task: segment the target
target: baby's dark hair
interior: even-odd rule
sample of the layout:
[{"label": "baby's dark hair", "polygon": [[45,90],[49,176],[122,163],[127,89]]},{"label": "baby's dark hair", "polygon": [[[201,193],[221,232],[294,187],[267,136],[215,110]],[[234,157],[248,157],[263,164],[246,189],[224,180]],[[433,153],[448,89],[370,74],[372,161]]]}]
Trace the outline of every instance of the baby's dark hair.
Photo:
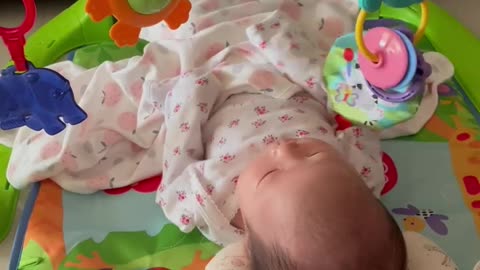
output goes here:
[{"label": "baby's dark hair", "polygon": [[251,263],[251,270],[294,270],[299,269],[294,259],[282,248],[276,243],[269,245],[265,244],[258,236],[254,231],[250,231],[248,235],[249,235],[248,245],[249,249],[249,255]]},{"label": "baby's dark hair", "polygon": [[[366,248],[359,247],[360,256],[372,258],[367,260],[363,259],[361,263],[353,262],[343,265],[327,269],[332,270],[340,269],[345,270],[405,270],[407,258],[406,246],[403,235],[398,225],[387,209],[383,208],[388,220],[388,239],[392,252],[383,254],[372,254],[368,248],[368,243],[358,243]],[[251,270],[324,270],[311,265],[307,266],[300,258],[294,258],[288,253],[286,249],[282,247],[277,243],[267,244],[253,231],[249,229],[248,238],[248,246],[251,265]],[[312,258],[315,261],[325,260],[325,254],[318,254],[317,258]]]}]

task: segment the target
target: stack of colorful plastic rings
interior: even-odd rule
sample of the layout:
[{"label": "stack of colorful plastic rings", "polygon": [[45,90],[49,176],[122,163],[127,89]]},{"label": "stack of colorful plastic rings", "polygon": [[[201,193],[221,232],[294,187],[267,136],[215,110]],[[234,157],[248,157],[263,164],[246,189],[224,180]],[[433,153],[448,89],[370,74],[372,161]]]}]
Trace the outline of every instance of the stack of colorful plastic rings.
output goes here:
[{"label": "stack of colorful plastic rings", "polygon": [[363,8],[358,15],[355,32],[355,37],[359,52],[359,62],[361,70],[371,89],[378,97],[388,101],[397,103],[406,101],[419,95],[424,89],[423,84],[425,80],[424,74],[427,68],[419,58],[420,56],[414,46],[424,35],[428,20],[428,6],[426,1],[420,3],[422,14],[422,18],[419,27],[412,40],[406,34],[399,30],[382,27],[377,27],[370,30],[364,34],[364,24],[368,13]]}]

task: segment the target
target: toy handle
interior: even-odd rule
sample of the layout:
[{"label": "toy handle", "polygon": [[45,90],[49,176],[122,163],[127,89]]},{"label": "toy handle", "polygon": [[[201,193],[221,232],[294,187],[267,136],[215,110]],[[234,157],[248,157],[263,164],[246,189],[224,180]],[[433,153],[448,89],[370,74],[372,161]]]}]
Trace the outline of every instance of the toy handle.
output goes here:
[{"label": "toy handle", "polygon": [[24,51],[25,39],[25,34],[30,31],[34,24],[36,16],[36,8],[34,0],[23,0],[23,3],[25,11],[25,15],[24,20],[20,26],[12,28],[8,28],[0,27],[0,35],[3,39],[3,41],[7,47],[13,61],[18,72],[23,72],[27,71],[27,65]]},{"label": "toy handle", "polygon": [[28,38],[25,48],[25,52],[27,59],[37,67],[43,67],[53,63],[73,50],[81,47],[106,41],[111,41],[108,32],[113,23],[113,18],[108,18],[100,23],[93,23],[84,11],[86,0],[79,0],[39,29]]}]

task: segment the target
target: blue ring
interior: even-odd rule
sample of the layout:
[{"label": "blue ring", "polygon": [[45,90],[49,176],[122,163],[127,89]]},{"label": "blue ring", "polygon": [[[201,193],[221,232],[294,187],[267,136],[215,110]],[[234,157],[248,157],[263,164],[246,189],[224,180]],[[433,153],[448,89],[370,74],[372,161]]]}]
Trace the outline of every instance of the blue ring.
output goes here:
[{"label": "blue ring", "polygon": [[416,51],[414,46],[412,42],[406,35],[401,32],[397,30],[394,30],[402,39],[407,48],[409,56],[408,70],[404,78],[398,85],[394,87],[389,89],[389,90],[401,93],[403,93],[408,90],[408,85],[411,84],[414,77],[416,73],[418,61]]}]

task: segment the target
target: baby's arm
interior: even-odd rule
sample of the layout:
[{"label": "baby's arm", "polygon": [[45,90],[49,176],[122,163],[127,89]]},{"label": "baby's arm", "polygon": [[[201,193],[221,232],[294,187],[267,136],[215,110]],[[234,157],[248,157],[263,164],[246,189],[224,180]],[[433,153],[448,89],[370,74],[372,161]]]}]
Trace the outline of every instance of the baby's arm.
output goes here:
[{"label": "baby's arm", "polygon": [[179,176],[161,186],[157,196],[157,201],[162,207],[167,218],[184,232],[190,232],[196,227],[210,240],[218,244],[222,245],[234,242],[240,240],[241,227],[236,226],[240,217],[235,215],[238,213],[238,204],[234,197],[235,182],[233,174],[237,174],[236,169],[214,159],[210,159],[205,161],[197,161],[187,166]]},{"label": "baby's arm", "polygon": [[[157,194],[157,203],[161,205],[167,218],[184,232],[191,232],[196,226],[211,240],[221,243],[228,242],[233,239],[224,239],[223,235],[235,235],[226,231],[235,229],[228,224],[236,211],[233,200],[229,199],[233,197],[234,183],[231,181],[235,173],[235,169],[228,167],[226,163],[214,158],[205,160],[205,139],[202,135],[205,125],[211,114],[212,109],[218,98],[223,88],[214,76],[197,76],[192,74],[182,78],[179,82],[167,96],[164,108],[166,129],[163,168],[163,181]],[[233,213],[228,217],[223,216],[223,209],[232,209]]]}]

